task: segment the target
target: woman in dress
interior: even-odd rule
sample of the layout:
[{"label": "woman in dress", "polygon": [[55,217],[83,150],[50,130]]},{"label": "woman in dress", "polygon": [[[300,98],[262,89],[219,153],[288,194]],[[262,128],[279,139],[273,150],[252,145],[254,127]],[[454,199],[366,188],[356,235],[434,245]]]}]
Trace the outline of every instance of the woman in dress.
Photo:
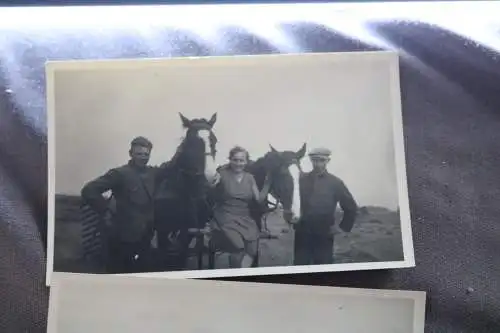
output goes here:
[{"label": "woman in dress", "polygon": [[246,268],[251,266],[257,254],[260,231],[255,220],[250,216],[250,208],[253,203],[262,203],[268,195],[270,186],[270,178],[268,174],[260,192],[252,174],[244,171],[249,159],[249,154],[244,148],[237,146],[229,152],[229,164],[220,168],[213,184],[216,190],[216,202],[213,219],[211,226],[214,241],[218,248],[230,254],[229,264],[231,268]]}]

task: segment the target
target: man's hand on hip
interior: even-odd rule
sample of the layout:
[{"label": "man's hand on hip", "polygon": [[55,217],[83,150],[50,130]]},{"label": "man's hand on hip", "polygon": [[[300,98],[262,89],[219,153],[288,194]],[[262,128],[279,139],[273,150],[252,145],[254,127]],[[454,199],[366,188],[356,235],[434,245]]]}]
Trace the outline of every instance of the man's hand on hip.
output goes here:
[{"label": "man's hand on hip", "polygon": [[334,236],[337,235],[345,233],[337,224],[335,224],[330,227],[330,234]]}]

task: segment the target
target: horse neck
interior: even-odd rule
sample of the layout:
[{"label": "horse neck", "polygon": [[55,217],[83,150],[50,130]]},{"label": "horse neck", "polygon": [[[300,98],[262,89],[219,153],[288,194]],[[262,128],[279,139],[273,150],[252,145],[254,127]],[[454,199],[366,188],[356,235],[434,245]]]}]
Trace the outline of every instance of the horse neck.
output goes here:
[{"label": "horse neck", "polygon": [[266,167],[264,157],[262,157],[254,161],[250,161],[247,167],[247,171],[253,175],[260,190],[261,187],[262,188],[265,177],[268,171],[268,168]]}]

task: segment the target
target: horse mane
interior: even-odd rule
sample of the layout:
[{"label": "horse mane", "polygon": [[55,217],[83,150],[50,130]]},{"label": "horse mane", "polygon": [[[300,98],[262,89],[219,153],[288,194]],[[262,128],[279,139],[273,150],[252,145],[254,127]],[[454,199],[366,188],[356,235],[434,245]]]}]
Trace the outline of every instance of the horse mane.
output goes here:
[{"label": "horse mane", "polygon": [[171,158],[167,163],[170,165],[169,172],[163,175],[163,177],[160,182],[166,181],[164,182],[171,184],[175,184],[174,186],[181,188],[183,185],[180,183],[181,179],[179,176],[179,172],[185,172],[186,166],[186,154],[190,154],[192,153],[186,150],[192,148],[188,146],[191,145],[196,138],[191,138],[187,134],[179,138],[179,143],[174,154]]},{"label": "horse mane", "polygon": [[280,162],[279,153],[277,152],[269,151],[263,156],[259,158],[255,161],[253,161],[246,167],[252,172],[267,172],[271,170],[274,170],[279,166]]},{"label": "horse mane", "polygon": [[180,157],[185,143],[185,136],[182,136],[174,154],[168,163],[173,167],[171,168],[178,168],[179,155]]},{"label": "horse mane", "polygon": [[246,171],[253,175],[259,188],[262,188],[267,173],[270,171],[275,169],[279,162],[278,158],[278,153],[270,151],[263,156],[254,161],[249,161],[246,167]]}]

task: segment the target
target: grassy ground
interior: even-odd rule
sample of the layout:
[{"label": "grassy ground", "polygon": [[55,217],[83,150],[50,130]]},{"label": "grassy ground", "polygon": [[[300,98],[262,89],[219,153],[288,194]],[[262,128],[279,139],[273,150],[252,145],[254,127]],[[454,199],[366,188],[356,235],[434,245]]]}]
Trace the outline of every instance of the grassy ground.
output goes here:
[{"label": "grassy ground", "polygon": [[[359,216],[351,233],[335,237],[334,254],[335,263],[353,263],[403,260],[403,252],[400,221],[397,212],[391,211],[384,208],[368,207],[364,213]],[[93,262],[84,262],[81,242],[81,224],[79,220],[79,197],[56,196],[55,246],[54,270],[70,272],[96,272],[97,268]],[[268,267],[273,266],[287,266],[291,264],[293,259],[293,232],[277,212],[269,216],[267,225],[269,230],[277,238],[269,239],[261,239],[260,244],[260,266]],[[216,262],[216,268],[228,268],[228,262],[227,255],[218,255]],[[194,269],[196,267],[194,259],[189,266]]]}]

